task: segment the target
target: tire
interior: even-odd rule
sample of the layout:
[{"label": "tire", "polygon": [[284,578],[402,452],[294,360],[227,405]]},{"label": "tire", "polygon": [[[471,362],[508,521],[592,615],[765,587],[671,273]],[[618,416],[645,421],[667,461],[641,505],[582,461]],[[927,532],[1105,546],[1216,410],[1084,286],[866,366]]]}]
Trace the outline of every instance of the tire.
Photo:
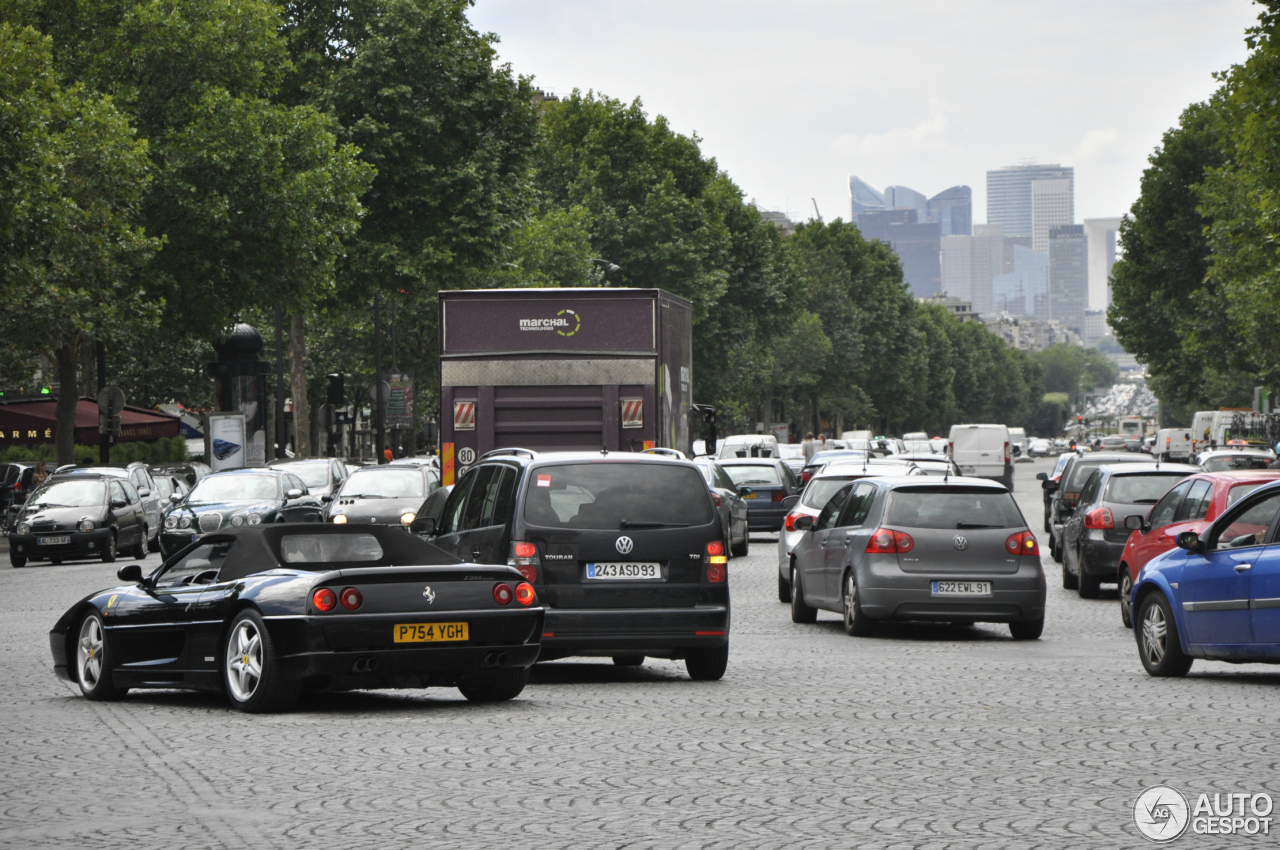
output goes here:
[{"label": "tire", "polygon": [[1062,571],[1062,585],[1065,590],[1073,590],[1077,589],[1078,581],[1077,576],[1069,572],[1065,564],[1063,564],[1061,569]]},{"label": "tire", "polygon": [[744,531],[743,538],[741,544],[731,548],[731,552],[734,557],[746,557],[749,553],[749,546],[750,542],[749,537],[749,531]]},{"label": "tire", "polygon": [[777,578],[778,586],[778,598],[781,603],[790,603],[792,598],[791,591],[791,586],[787,578],[784,577],[779,569]]},{"label": "tire", "polygon": [[62,564],[62,557],[52,557],[48,560],[50,560],[50,565],[57,566]]},{"label": "tire", "polygon": [[132,548],[131,553],[132,557],[138,560],[142,560],[146,558],[148,550],[147,532],[145,526],[141,540]]},{"label": "tire", "polygon": [[471,675],[460,681],[457,687],[464,697],[471,702],[492,702],[507,701],[519,695],[527,683],[530,673],[529,668],[518,668]]},{"label": "tire", "polygon": [[1046,501],[1044,512],[1044,531],[1051,534],[1052,528],[1050,518],[1050,503]]},{"label": "tire", "polygon": [[1036,640],[1040,638],[1042,634],[1044,625],[1044,618],[1037,620],[1014,622],[1009,623],[1010,632],[1014,640]]},{"label": "tire", "polygon": [[690,650],[687,654],[685,660],[686,669],[691,679],[697,681],[719,681],[726,672],[729,653],[729,645],[726,640],[725,646],[719,648]]},{"label": "tire", "polygon": [[791,618],[793,623],[802,624],[810,624],[816,622],[817,616],[817,610],[803,602],[803,589],[798,571],[793,567],[791,577]]},{"label": "tire", "polygon": [[109,534],[106,541],[106,546],[101,554],[101,558],[104,563],[111,563],[115,561],[117,556],[117,540],[116,533],[113,529]]},{"label": "tire", "polygon": [[842,609],[845,634],[855,637],[869,637],[874,634],[877,622],[863,613],[857,593],[857,587],[852,572],[846,574],[844,581],[842,597]]},{"label": "tire", "polygon": [[[146,548],[148,552],[154,553],[163,551],[162,550],[159,530],[152,539],[146,541]],[[144,555],[138,557],[146,557]]]},{"label": "tire", "polygon": [[1121,564],[1118,576],[1118,591],[1122,624],[1127,629],[1132,629],[1132,612],[1131,608],[1132,584],[1130,572],[1127,565]]},{"label": "tire", "polygon": [[622,667],[638,667],[642,666],[645,660],[645,656],[637,654],[633,655],[616,655],[612,656],[612,660],[615,666]]},{"label": "tire", "polygon": [[1064,563],[1064,555],[1060,544],[1056,543],[1053,539],[1052,532],[1050,532],[1050,553],[1053,560],[1059,563]]},{"label": "tire", "polygon": [[11,551],[9,557],[12,569],[20,569],[24,567],[27,561],[26,557],[16,555]]},{"label": "tire", "polygon": [[1080,598],[1089,599],[1095,599],[1099,597],[1101,581],[1098,577],[1091,575],[1086,571],[1082,562],[1078,561],[1078,567],[1079,571],[1077,592]]},{"label": "tire", "polygon": [[1161,592],[1154,592],[1144,598],[1139,606],[1137,624],[1135,631],[1141,661],[1148,674],[1154,677],[1180,677],[1186,675],[1194,660],[1182,650],[1176,623],[1168,601]]},{"label": "tire", "polygon": [[114,687],[110,662],[110,651],[105,638],[105,629],[101,615],[95,610],[90,612],[81,620],[79,634],[75,648],[75,675],[81,691],[86,698],[97,701],[115,700],[123,697],[127,690]]},{"label": "tire", "polygon": [[238,613],[232,621],[223,645],[222,662],[223,684],[233,707],[247,713],[264,713],[285,710],[292,705],[299,692],[298,684],[287,680],[283,674],[280,661],[270,636],[260,615],[253,609],[245,609]]}]

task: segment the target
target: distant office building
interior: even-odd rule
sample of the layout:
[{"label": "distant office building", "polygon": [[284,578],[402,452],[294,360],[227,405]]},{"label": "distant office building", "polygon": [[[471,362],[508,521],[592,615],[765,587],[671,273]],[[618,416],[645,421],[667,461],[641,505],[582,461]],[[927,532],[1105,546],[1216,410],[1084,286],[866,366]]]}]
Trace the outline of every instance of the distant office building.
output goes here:
[{"label": "distant office building", "polygon": [[952,296],[939,294],[927,297],[918,297],[917,302],[944,307],[950,313],[961,322],[980,319],[967,300]]},{"label": "distant office building", "polygon": [[1104,310],[1111,305],[1110,275],[1116,259],[1117,234],[1121,223],[1121,218],[1084,219],[1084,225],[1089,247],[1088,274],[1089,308],[1093,310]]},{"label": "distant office building", "polygon": [[941,294],[972,303],[973,298],[972,273],[972,236],[945,235],[941,237]]},{"label": "distant office building", "polygon": [[[1047,298],[1049,275],[1049,257],[1018,243],[1012,246],[1011,270],[994,278],[992,282],[992,313],[1006,312],[1015,316],[1032,316],[1042,321],[1049,319]],[[1008,237],[1004,242],[1008,246]]]},{"label": "distant office building", "polygon": [[904,279],[915,296],[935,295],[941,287],[940,246],[939,226],[935,223],[919,223],[916,210],[909,208],[878,211],[867,211],[858,216],[856,223],[865,238],[879,240],[893,247],[902,264]]},{"label": "distant office building", "polygon": [[1009,166],[987,172],[987,223],[1003,225],[1006,236],[1033,236],[1032,198],[1031,185],[1034,181],[1064,179],[1074,182],[1074,169],[1054,164]]},{"label": "distant office building", "polygon": [[928,199],[924,194],[904,186],[888,186],[884,191],[885,209],[914,209],[917,213],[917,221],[923,223],[929,222],[928,211]]},{"label": "distant office building", "polygon": [[992,311],[992,281],[1003,272],[1004,243],[1002,225],[977,225],[973,236],[954,235],[941,237],[941,259],[942,293],[971,301],[975,313],[985,314]]},{"label": "distant office building", "polygon": [[862,212],[883,210],[886,206],[884,194],[856,176],[850,176],[849,181],[851,200],[851,211],[852,220],[856,220]]},{"label": "distant office building", "polygon": [[1030,352],[1042,351],[1054,345],[1082,345],[1080,336],[1057,321],[1044,321],[1002,313],[991,317],[983,317],[983,322],[989,331],[1003,339],[1008,346]]},{"label": "distant office building", "polygon": [[973,231],[972,198],[972,190],[967,186],[960,185],[949,188],[929,199],[928,204],[928,221],[939,223],[941,236],[962,235],[970,235]]},{"label": "distant office building", "polygon": [[1011,236],[1006,234],[1004,238],[1004,263],[1002,273],[1009,273],[1015,270],[1015,247],[1021,247],[1029,251],[1032,249],[1031,238],[1030,234],[1023,236]]},{"label": "distant office building", "polygon": [[1087,268],[1087,242],[1083,225],[1057,225],[1048,231],[1049,277],[1049,317],[1080,333],[1084,332],[1088,291]]},{"label": "distant office building", "polygon": [[777,211],[764,210],[753,198],[752,203],[756,208],[762,220],[770,222],[785,236],[793,235],[795,231],[795,223],[791,221],[785,213]]},{"label": "distant office building", "polygon": [[1085,314],[1083,340],[1085,346],[1094,346],[1102,339],[1112,334],[1107,322],[1105,310],[1087,310]]},{"label": "distant office building", "polygon": [[1064,179],[1032,181],[1032,249],[1038,251],[1048,253],[1049,233],[1051,229],[1060,225],[1069,225],[1074,223],[1074,210],[1072,181]]}]

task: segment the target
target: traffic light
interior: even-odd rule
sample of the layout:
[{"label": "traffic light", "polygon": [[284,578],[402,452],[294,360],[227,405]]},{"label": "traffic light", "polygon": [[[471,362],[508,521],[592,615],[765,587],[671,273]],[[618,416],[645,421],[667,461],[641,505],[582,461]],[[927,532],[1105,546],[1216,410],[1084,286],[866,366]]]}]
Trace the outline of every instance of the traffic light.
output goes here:
[{"label": "traffic light", "polygon": [[336,407],[342,407],[345,403],[345,392],[344,381],[345,377],[343,373],[331,373],[327,375],[327,403]]}]

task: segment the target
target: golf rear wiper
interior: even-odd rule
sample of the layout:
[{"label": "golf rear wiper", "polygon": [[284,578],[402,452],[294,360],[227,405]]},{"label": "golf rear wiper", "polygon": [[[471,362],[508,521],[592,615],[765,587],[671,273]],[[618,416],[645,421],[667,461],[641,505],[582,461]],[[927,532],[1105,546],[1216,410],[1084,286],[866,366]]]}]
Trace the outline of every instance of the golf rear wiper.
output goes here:
[{"label": "golf rear wiper", "polygon": [[1133,504],[1155,504],[1160,500],[1156,499],[1140,499],[1134,501]]},{"label": "golf rear wiper", "polygon": [[981,529],[1000,528],[1002,526],[960,521],[956,525],[956,529]]},{"label": "golf rear wiper", "polygon": [[687,523],[648,522],[640,521],[630,521],[625,519],[620,521],[620,528],[681,528],[688,527]]}]

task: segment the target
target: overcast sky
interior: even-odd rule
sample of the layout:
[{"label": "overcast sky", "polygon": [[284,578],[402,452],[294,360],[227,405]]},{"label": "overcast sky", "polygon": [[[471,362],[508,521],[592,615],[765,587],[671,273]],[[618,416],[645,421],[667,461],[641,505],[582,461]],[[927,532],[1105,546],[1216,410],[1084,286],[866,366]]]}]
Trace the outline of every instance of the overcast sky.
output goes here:
[{"label": "overcast sky", "polygon": [[498,34],[500,57],[540,86],[561,93],[592,89],[626,101],[639,96],[650,116],[664,114],[679,133],[700,135],[704,153],[714,157],[750,198],[800,219],[811,218],[814,197],[825,219],[849,218],[848,176],[855,173],[878,188],[897,183],[931,195],[958,183],[973,187],[975,222],[985,222],[985,171],[1023,161],[1055,162],[1076,167],[1076,219],[1124,214],[1135,199],[1147,157],[1187,104],[1206,98],[1216,86],[1211,74],[1245,59],[1244,30],[1255,20],[1257,7],[1246,0],[962,0],[845,2],[808,0],[478,0],[470,16],[476,28]]}]

